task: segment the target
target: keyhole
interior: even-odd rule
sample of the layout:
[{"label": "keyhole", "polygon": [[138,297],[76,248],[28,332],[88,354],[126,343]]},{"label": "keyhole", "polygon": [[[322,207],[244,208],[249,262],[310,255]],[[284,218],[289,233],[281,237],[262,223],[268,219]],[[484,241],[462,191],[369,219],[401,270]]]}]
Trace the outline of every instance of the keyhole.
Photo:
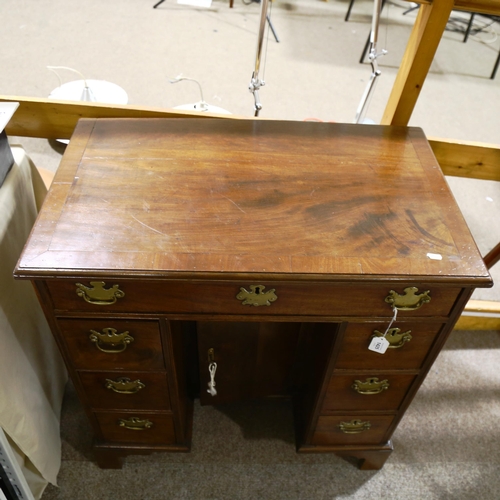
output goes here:
[{"label": "keyhole", "polygon": [[261,287],[259,286],[258,285],[255,289],[255,293],[258,294],[262,293],[261,292]]}]

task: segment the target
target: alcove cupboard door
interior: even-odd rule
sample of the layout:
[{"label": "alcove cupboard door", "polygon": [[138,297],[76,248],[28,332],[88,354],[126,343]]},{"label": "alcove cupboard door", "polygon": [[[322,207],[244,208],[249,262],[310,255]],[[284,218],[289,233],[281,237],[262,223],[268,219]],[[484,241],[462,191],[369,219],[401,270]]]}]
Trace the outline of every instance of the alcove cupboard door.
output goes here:
[{"label": "alcove cupboard door", "polygon": [[[217,404],[264,397],[287,397],[291,395],[294,364],[301,323],[225,322],[212,322],[197,322],[200,381],[200,400],[202,404]],[[208,390],[211,379],[210,368],[216,362],[216,369],[214,376],[216,394],[212,395]]]}]

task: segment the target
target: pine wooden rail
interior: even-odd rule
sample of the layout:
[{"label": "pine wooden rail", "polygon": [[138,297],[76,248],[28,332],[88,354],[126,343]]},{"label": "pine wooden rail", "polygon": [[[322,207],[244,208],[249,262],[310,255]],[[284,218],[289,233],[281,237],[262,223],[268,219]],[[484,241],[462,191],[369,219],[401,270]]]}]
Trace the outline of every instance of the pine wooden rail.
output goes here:
[{"label": "pine wooden rail", "polygon": [[[9,136],[34,137],[52,139],[70,139],[79,118],[191,118],[227,118],[228,115],[222,115],[211,113],[205,113],[148,107],[103,104],[90,102],[81,102],[61,101],[43,98],[39,98],[15,96],[0,96],[0,102],[19,102],[20,106],[6,127],[6,131]],[[240,118],[234,115],[229,115],[234,119]]]}]

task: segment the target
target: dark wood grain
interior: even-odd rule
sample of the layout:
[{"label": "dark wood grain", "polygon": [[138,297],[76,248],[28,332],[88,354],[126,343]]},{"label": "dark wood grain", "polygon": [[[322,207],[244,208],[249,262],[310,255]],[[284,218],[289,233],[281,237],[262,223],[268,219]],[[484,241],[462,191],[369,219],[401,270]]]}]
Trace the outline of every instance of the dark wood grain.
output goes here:
[{"label": "dark wood grain", "polygon": [[[271,322],[267,323],[249,322],[198,322],[198,342],[200,374],[200,400],[202,404],[219,404],[254,398],[291,396],[292,374],[291,370],[295,360],[297,344],[301,323]],[[212,396],[207,393],[207,385],[210,380],[208,354],[208,349],[213,349],[214,360],[217,364],[216,382],[217,396]]]},{"label": "dark wood grain", "polygon": [[[324,273],[371,276],[407,274],[429,276],[472,278],[487,285],[488,275],[422,132],[418,129],[297,122],[200,120],[82,120],[68,148],[69,156],[78,157],[82,143],[87,143],[80,162],[63,163],[48,201],[56,210],[44,210],[34,233],[35,237],[20,262],[17,275],[41,273],[54,268],[80,271],[114,269],[123,271],[174,272],[278,272],[299,274]],[[440,262],[429,258],[428,253],[442,255]]]},{"label": "dark wood grain", "polygon": [[162,334],[170,397],[176,434],[178,443],[184,445],[184,450],[190,448],[193,418],[193,405],[194,393],[192,381],[197,375],[196,364],[196,355],[193,351],[197,340],[188,327],[186,328],[180,322],[162,321]]}]

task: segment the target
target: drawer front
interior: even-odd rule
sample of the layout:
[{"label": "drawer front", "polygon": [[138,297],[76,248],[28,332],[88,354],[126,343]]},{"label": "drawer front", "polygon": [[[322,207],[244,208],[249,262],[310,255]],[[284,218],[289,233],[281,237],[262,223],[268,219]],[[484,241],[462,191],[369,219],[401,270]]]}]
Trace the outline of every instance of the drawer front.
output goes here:
[{"label": "drawer front", "polygon": [[347,327],[342,345],[336,363],[336,368],[357,370],[370,369],[388,370],[395,369],[419,369],[423,362],[436,337],[443,325],[442,323],[434,323],[396,322],[392,327],[387,336],[391,344],[384,354],[380,354],[367,349],[376,331],[384,333],[389,323],[365,323],[361,324],[351,323]]},{"label": "drawer front", "polygon": [[386,436],[387,431],[393,420],[394,416],[341,415],[343,416],[319,416],[318,423],[311,444],[320,446],[355,444],[379,444],[384,442],[389,438]]},{"label": "drawer front", "polygon": [[165,368],[159,326],[157,321],[134,321],[98,318],[100,319],[58,319],[58,325],[75,368],[103,370],[121,369],[134,370],[160,370]]},{"label": "drawer front", "polygon": [[149,413],[125,413],[127,412],[106,413],[96,412],[95,415],[99,424],[102,435],[105,441],[126,443],[167,445],[176,443],[174,424],[172,415],[167,414]]},{"label": "drawer front", "polygon": [[96,409],[119,409],[170,410],[170,403],[166,373],[138,372],[127,372],[79,372],[79,377],[84,389],[91,408]]},{"label": "drawer front", "polygon": [[417,294],[429,290],[430,301],[415,310],[401,311],[402,316],[448,316],[460,291],[459,288],[444,288],[419,285],[416,295],[403,290],[411,285],[365,285],[310,283],[304,284],[296,283],[259,281],[254,283],[244,282],[200,282],[150,281],[121,281],[110,278],[101,281],[69,280],[55,280],[47,282],[55,308],[60,311],[129,312],[242,314],[249,315],[301,315],[354,316],[371,317],[375,316],[392,317],[392,305],[385,300],[392,297],[390,291],[394,290],[403,297],[412,298],[418,303],[423,296]]},{"label": "drawer front", "polygon": [[378,373],[367,375],[334,375],[331,379],[323,403],[322,412],[342,410],[397,410],[416,375],[407,375]]}]

